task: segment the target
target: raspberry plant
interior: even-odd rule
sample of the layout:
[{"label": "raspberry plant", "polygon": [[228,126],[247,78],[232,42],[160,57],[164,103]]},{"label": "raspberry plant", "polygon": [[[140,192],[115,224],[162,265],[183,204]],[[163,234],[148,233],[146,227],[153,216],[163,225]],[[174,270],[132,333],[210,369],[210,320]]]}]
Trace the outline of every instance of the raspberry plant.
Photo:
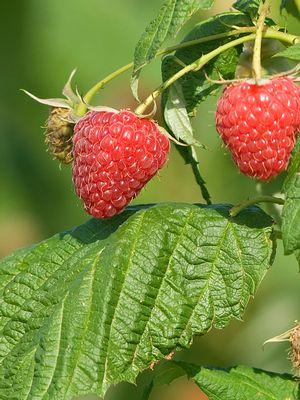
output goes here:
[{"label": "raspberry plant", "polygon": [[[152,388],[182,375],[190,376],[210,399],[299,399],[299,326],[269,341],[288,340],[291,344],[292,374],[282,375],[243,365],[222,370],[172,361],[173,353],[190,346],[194,335],[204,335],[213,327],[222,329],[234,319],[242,319],[249,300],[254,295],[274,260],[277,240],[283,240],[285,254],[295,254],[300,263],[300,141],[296,138],[300,127],[300,91],[297,85],[300,39],[275,23],[270,17],[271,1],[237,0],[230,12],[218,14],[195,25],[182,42],[162,50],[163,42],[173,38],[194,13],[212,7],[214,0],[166,0],[155,18],[146,29],[136,46],[133,62],[115,71],[96,84],[84,95],[72,89],[73,72],[63,90],[64,99],[40,99],[27,92],[33,98],[52,107],[47,125],[46,142],[55,160],[72,165],[75,189],[93,218],[83,225],[62,233],[29,248],[19,250],[1,262],[0,351],[0,398],[14,400],[71,399],[75,396],[92,393],[104,396],[109,387],[122,381],[135,382],[141,371],[154,368],[150,384],[145,388],[144,399],[148,398]],[[194,135],[191,121],[201,103],[212,94],[220,96],[216,117],[216,126],[241,171],[255,179],[267,180],[286,170],[281,196],[261,195],[235,205],[213,204],[197,159],[206,148],[201,142],[201,132]],[[126,206],[165,163],[169,149],[169,139],[173,142],[185,161],[190,164],[205,204],[182,204],[172,203]],[[114,78],[132,69],[131,87],[138,104],[135,111],[115,110],[105,106],[92,104],[93,96]],[[142,69],[155,58],[162,56],[162,83],[143,100],[139,99],[139,80]],[[283,205],[281,217],[276,221],[255,204],[265,202]],[[280,7],[292,11],[300,8],[299,1],[283,2]],[[164,122],[154,120],[160,95]]]}]

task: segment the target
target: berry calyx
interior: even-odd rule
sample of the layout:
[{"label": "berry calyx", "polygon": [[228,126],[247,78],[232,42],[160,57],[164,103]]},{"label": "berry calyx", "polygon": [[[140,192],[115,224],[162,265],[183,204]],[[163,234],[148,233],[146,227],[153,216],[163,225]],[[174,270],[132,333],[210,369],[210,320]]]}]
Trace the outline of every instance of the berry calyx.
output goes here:
[{"label": "berry calyx", "polygon": [[77,195],[83,200],[85,209],[89,214],[96,218],[109,218],[121,212],[137,195],[144,186],[157,172],[165,164],[170,148],[170,143],[168,139],[161,131],[158,125],[152,120],[145,118],[141,118],[129,111],[112,112],[102,111],[90,111],[75,126],[75,134],[73,140],[74,145],[73,152],[74,159],[73,168],[73,180]]},{"label": "berry calyx", "polygon": [[275,77],[274,78],[261,80],[258,85],[254,80],[247,80],[227,87],[218,102],[216,114],[216,128],[231,153],[234,160],[241,172],[249,176],[265,181],[277,175],[286,169],[292,151],[295,144],[296,135],[300,127],[300,90],[289,77]]}]

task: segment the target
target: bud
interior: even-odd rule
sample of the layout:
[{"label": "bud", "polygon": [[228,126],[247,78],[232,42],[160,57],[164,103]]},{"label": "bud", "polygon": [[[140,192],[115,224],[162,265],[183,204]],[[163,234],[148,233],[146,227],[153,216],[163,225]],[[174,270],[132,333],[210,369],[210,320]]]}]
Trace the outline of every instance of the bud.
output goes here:
[{"label": "bud", "polygon": [[62,163],[67,164],[71,163],[73,161],[73,157],[72,153],[73,149],[73,131],[74,123],[69,122],[68,118],[70,111],[69,109],[57,107],[53,107],[51,111],[48,119],[46,125],[46,133],[45,142],[49,150],[53,157]]}]

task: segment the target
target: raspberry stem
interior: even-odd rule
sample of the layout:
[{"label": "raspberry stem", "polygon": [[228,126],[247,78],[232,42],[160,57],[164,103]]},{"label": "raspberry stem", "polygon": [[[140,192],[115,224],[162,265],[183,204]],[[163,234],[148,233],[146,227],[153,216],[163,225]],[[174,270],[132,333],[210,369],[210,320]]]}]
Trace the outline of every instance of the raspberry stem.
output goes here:
[{"label": "raspberry stem", "polygon": [[[212,35],[207,36],[203,38],[193,40],[184,42],[158,51],[155,57],[168,54],[177,50],[197,45],[198,44],[223,38],[242,34],[247,33],[254,32],[256,28],[254,27],[240,27],[240,28],[223,33]],[[108,83],[115,78],[128,71],[134,66],[134,61],[121,67],[107,76],[103,79],[97,83],[84,95],[83,99],[84,101],[77,107],[76,114],[79,116],[83,116],[87,110],[87,104],[89,104],[94,96]]]},{"label": "raspberry stem", "polygon": [[255,41],[254,43],[253,56],[252,66],[254,77],[255,78],[257,83],[262,78],[261,59],[261,50],[263,33],[265,26],[265,19],[269,11],[270,5],[270,0],[265,0],[265,2],[261,2],[259,12],[259,17],[257,21],[256,28],[257,26]]},{"label": "raspberry stem", "polygon": [[230,216],[233,217],[237,216],[242,210],[248,207],[256,204],[265,202],[268,203],[273,203],[281,205],[285,204],[284,203],[284,199],[276,197],[270,196],[264,195],[266,196],[262,196],[252,199],[250,199],[244,202],[233,207],[230,211]]},{"label": "raspberry stem", "polygon": [[[254,32],[256,29],[256,27],[242,27],[240,28],[223,33],[214,35],[210,35],[206,37],[189,41],[160,50],[156,55],[156,57],[163,55],[168,54],[174,51],[210,41],[246,33]],[[79,104],[76,110],[76,114],[80,117],[84,115],[88,108],[87,106],[91,101],[96,94],[100,90],[108,83],[117,77],[131,69],[135,65],[132,61],[131,63],[125,65],[113,72],[97,83],[87,92],[83,98],[83,102]],[[271,28],[268,28],[263,36],[266,38],[272,38],[276,39],[292,44],[298,43],[300,39],[299,37],[289,34],[277,31]],[[249,38],[244,41],[252,40],[255,37],[247,38],[250,36],[245,36],[239,39]],[[147,105],[151,104],[151,100]]]},{"label": "raspberry stem", "polygon": [[[249,41],[255,40],[256,34],[254,33],[249,35],[241,37],[225,44],[202,56],[199,59],[183,68],[159,86],[136,108],[135,113],[142,115],[148,107],[159,95],[176,81],[186,74],[190,72],[199,70],[212,59],[228,49]],[[271,28],[269,28],[264,31],[261,37],[265,38],[276,39],[292,44],[298,43],[300,41],[300,37],[277,31]]]}]

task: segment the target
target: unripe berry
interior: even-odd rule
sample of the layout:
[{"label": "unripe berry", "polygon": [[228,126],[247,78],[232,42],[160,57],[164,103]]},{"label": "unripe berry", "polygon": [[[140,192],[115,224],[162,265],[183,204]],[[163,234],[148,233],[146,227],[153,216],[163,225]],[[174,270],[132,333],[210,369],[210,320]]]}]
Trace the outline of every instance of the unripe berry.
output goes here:
[{"label": "unripe berry", "polygon": [[49,150],[53,157],[62,163],[67,164],[71,163],[73,159],[72,153],[73,143],[72,141],[74,125],[67,120],[70,110],[65,108],[53,107],[51,111],[48,119],[46,125],[46,133],[45,142],[47,145]]}]

